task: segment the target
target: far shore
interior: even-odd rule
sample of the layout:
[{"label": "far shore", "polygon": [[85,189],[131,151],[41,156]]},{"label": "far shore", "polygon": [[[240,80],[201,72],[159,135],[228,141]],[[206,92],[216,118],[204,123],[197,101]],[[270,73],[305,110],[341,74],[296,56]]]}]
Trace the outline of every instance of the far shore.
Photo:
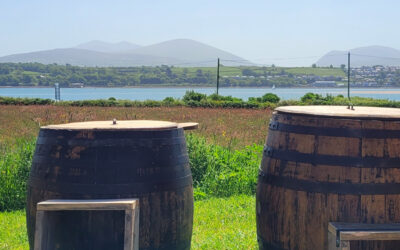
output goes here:
[{"label": "far shore", "polygon": [[[88,89],[102,89],[111,88],[109,89],[118,88],[134,89],[137,88],[176,88],[195,89],[208,88],[213,89],[217,86],[210,86],[186,85],[182,86],[182,85],[177,86],[169,85],[163,85],[159,86],[155,85],[150,85],[148,86],[133,86],[111,87],[100,87],[94,86],[82,87]],[[298,86],[294,87],[277,87],[274,89],[334,89],[343,90],[348,88],[346,87],[319,87],[305,86],[303,87]],[[30,88],[47,89],[49,88],[54,89],[54,86],[0,86],[0,88]],[[368,90],[369,89],[400,89],[400,86],[393,86],[389,87],[351,87],[351,90],[358,89]],[[271,87],[265,86],[258,87],[250,86],[241,86],[239,87],[218,87],[221,89],[239,89],[244,88],[265,89],[272,89]],[[77,87],[62,87],[60,88],[73,89],[82,89]],[[371,91],[367,91],[366,93],[375,93]],[[381,94],[377,90],[376,94]],[[389,92],[383,91],[384,94]],[[397,91],[392,92],[397,94]],[[364,93],[362,92],[356,92],[359,93]]]}]

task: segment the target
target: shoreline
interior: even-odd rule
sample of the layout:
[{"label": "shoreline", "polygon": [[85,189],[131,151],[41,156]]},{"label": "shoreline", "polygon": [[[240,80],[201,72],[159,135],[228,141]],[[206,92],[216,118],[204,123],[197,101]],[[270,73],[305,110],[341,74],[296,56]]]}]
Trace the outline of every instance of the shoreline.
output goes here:
[{"label": "shoreline", "polygon": [[[72,87],[59,87],[65,89],[139,89],[162,88],[168,88],[191,89],[215,89],[215,86],[157,86],[151,85],[153,86],[135,86],[113,87],[98,87],[92,86],[80,88]],[[335,89],[340,90],[342,89],[347,90],[347,87],[314,87],[307,86],[303,87],[276,87],[275,89]],[[43,86],[0,86],[0,89],[8,89],[12,88],[19,89],[54,89],[54,86],[45,87]],[[400,86],[394,86],[392,87],[351,87],[351,90],[358,89],[368,90],[369,89],[399,89],[400,91]],[[268,89],[275,90],[269,87],[259,87],[247,86],[245,87],[219,87],[219,89]]]}]

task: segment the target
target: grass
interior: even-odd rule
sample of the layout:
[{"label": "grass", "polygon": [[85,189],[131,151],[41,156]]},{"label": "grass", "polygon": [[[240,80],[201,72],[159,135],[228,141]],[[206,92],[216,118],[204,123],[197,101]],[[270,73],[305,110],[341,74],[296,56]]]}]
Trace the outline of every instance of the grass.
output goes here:
[{"label": "grass", "polygon": [[[305,75],[328,76],[334,76],[345,77],[345,74],[343,70],[339,68],[317,67],[319,68],[305,67],[274,67],[276,68],[268,67],[242,66],[237,66],[233,67],[227,66],[220,66],[220,74],[223,76],[235,76],[237,75],[242,76],[242,69],[249,69],[258,74],[262,74],[265,72],[269,72],[274,74],[283,70],[287,73],[298,75]],[[208,73],[213,76],[216,75],[216,67],[193,67],[183,68],[175,67],[171,69],[173,73],[182,74],[184,69],[187,71],[187,75],[192,76],[196,75],[197,70],[202,70],[203,74]]]},{"label": "grass", "polygon": [[[255,198],[252,196],[234,196],[227,198],[212,198],[207,200],[195,202],[194,219],[192,242],[192,249],[256,249],[257,244],[256,239],[255,210]],[[8,250],[15,249],[29,249],[28,241],[26,231],[25,210],[18,210],[11,212],[0,212],[0,249]]]},{"label": "grass", "polygon": [[[195,192],[195,200],[206,199],[212,197],[228,197],[234,195],[253,195],[255,192],[258,168],[261,158],[263,147],[255,144],[251,146],[247,146],[240,150],[233,150],[229,148],[217,145],[207,143],[206,139],[194,134],[187,134],[186,138],[189,158],[194,182]],[[24,208],[26,199],[26,184],[30,169],[33,153],[35,149],[35,139],[24,139],[22,138],[17,140],[15,144],[2,143],[4,149],[0,154],[0,184],[0,211],[9,211]]]},{"label": "grass", "polygon": [[346,76],[343,70],[339,68],[322,68],[302,67],[294,67],[292,68],[284,68],[287,73],[291,73],[297,75],[308,75],[325,76],[344,77]]},{"label": "grass", "polygon": [[26,231],[26,227],[25,212],[24,210],[16,210],[18,211],[6,212],[0,212],[0,249],[4,250],[19,249],[29,249],[28,239]]},{"label": "grass", "polygon": [[212,197],[227,197],[240,194],[251,195],[255,193],[257,181],[258,167],[261,161],[263,147],[255,144],[251,146],[247,146],[243,149],[239,150],[231,150],[228,148],[217,145],[206,143],[204,138],[192,135],[186,137],[188,148],[189,158],[194,182],[195,192],[195,199],[202,199]]},{"label": "grass", "polygon": [[257,249],[255,214],[255,198],[252,196],[234,196],[227,198],[212,198],[207,200],[195,202],[194,226],[192,242],[192,249]]},{"label": "grass", "polygon": [[17,137],[29,138],[37,136],[40,126],[52,124],[98,120],[111,120],[115,118],[119,120],[149,119],[156,120],[164,120],[178,122],[199,122],[199,129],[192,132],[206,138],[209,143],[216,144],[234,149],[239,149],[251,144],[263,144],[268,130],[268,126],[272,111],[268,110],[243,109],[201,108],[179,107],[156,107],[152,108],[146,107],[141,108],[129,107],[85,107],[45,106],[38,105],[30,106],[22,106],[6,105],[0,107],[0,141],[13,141]]},{"label": "grass", "polygon": [[28,178],[34,149],[35,147],[35,139],[30,139],[26,140],[22,139],[18,139],[14,145],[6,144],[0,144],[0,211],[18,209],[25,207],[26,195],[26,182]]}]

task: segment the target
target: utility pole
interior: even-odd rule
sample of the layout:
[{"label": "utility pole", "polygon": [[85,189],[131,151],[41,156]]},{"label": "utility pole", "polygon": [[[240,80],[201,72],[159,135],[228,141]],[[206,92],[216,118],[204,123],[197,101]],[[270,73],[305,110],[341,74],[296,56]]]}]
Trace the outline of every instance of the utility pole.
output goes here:
[{"label": "utility pole", "polygon": [[218,96],[219,93],[219,80],[220,76],[219,78],[220,63],[220,59],[218,57],[217,64],[217,90],[216,92]]},{"label": "utility pole", "polygon": [[348,97],[349,101],[351,100],[350,97],[350,52],[348,52]]}]

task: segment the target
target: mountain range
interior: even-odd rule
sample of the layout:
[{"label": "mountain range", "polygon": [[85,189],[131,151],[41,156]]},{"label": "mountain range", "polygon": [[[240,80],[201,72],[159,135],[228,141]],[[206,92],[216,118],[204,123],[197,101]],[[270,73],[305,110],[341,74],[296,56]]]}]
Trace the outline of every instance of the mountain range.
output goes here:
[{"label": "mountain range", "polygon": [[[71,48],[62,48],[9,55],[0,57],[0,62],[37,62],[45,64],[50,64],[55,63],[63,65],[68,64],[80,66],[112,66],[116,67],[141,66],[173,65],[182,67],[205,66],[216,66],[217,58],[221,58],[221,64],[228,66],[251,65],[256,65],[251,62],[233,54],[200,42],[188,39],[174,39],[151,45],[143,46],[125,41],[116,43],[110,43],[96,40],[80,44]],[[317,66],[326,67],[331,65],[338,67],[343,64],[347,65],[347,53],[350,52],[351,56],[351,67],[380,65],[389,66],[400,66],[400,50],[388,47],[380,46],[368,46],[355,48],[348,51],[333,50],[322,56],[316,63]]]},{"label": "mountain range", "polygon": [[252,65],[252,63],[238,56],[200,42],[188,39],[175,39],[147,46],[142,46],[128,42],[110,43],[99,41],[93,41],[81,44],[71,48],[64,48],[9,55],[0,57],[0,62],[37,62],[45,64],[50,64],[54,63],[61,64],[68,64],[80,66],[113,66],[117,67],[136,66],[176,65],[179,66],[216,66],[218,57],[225,61],[220,62],[226,66],[243,65]]},{"label": "mountain range", "polygon": [[352,49],[348,51],[339,51],[335,50],[328,53],[321,57],[316,63],[317,66],[328,66],[333,65],[334,67],[338,67],[343,64],[347,65],[348,61],[348,52],[350,52],[350,64],[352,67],[369,66],[379,65],[388,66],[400,66],[400,50],[388,47],[380,46],[369,46],[365,47],[361,47]]}]

